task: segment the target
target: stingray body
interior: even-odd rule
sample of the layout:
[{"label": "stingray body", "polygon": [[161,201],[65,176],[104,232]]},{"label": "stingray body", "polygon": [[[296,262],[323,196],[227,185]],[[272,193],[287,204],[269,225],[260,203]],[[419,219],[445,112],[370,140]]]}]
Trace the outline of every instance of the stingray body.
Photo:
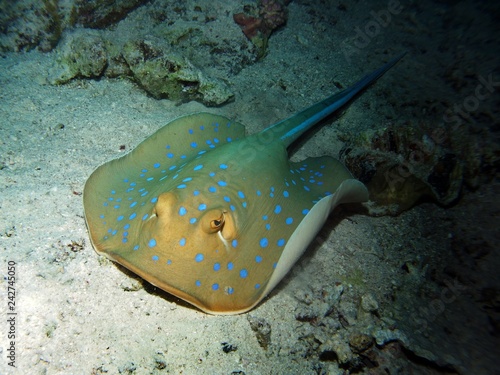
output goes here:
[{"label": "stingray body", "polygon": [[172,121],[137,146],[131,153],[96,168],[84,187],[84,206],[86,220],[92,242],[96,250],[123,265],[154,285],[189,302],[206,312],[216,314],[234,314],[248,311],[261,301],[279,282],[303,253],[335,206],[341,203],[364,201],[369,197],[365,186],[354,178],[341,163],[330,157],[310,158],[294,164],[288,160],[287,147],[302,134],[348,101],[360,91],[378,78],[399,60],[401,55],[362,79],[351,87],[257,134],[246,136],[244,127],[224,117],[206,113],[193,114]]}]

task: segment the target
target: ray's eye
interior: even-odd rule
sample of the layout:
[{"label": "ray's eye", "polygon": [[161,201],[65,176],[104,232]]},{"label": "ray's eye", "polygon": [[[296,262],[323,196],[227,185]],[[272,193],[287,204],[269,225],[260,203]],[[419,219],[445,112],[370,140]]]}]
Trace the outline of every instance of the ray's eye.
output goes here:
[{"label": "ray's eye", "polygon": [[213,220],[210,222],[210,226],[212,230],[220,230],[222,227],[224,223],[224,214],[222,214],[220,218]]},{"label": "ray's eye", "polygon": [[219,209],[215,209],[205,212],[199,220],[201,228],[205,233],[209,234],[222,233],[226,228],[228,224],[228,219],[231,220],[227,213],[223,210]]}]

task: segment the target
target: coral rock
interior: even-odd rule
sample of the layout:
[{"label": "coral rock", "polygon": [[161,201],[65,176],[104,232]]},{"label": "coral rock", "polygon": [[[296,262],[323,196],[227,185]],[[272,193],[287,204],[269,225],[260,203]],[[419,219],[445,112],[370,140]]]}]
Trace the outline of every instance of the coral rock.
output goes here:
[{"label": "coral rock", "polygon": [[97,32],[93,31],[77,30],[66,35],[58,49],[55,51],[57,63],[51,71],[49,79],[52,84],[60,84],[65,83],[75,78],[96,78],[102,75],[108,63],[108,54],[106,45],[104,41]]},{"label": "coral rock", "polygon": [[259,58],[263,57],[266,53],[268,39],[273,31],[286,23],[288,15],[286,7],[289,1],[271,0],[259,0],[257,5],[259,9],[250,8],[248,14],[244,13],[238,13],[233,15],[233,19],[241,28],[246,37],[254,44],[257,49],[257,54]]},{"label": "coral rock", "polygon": [[222,81],[212,78],[208,78],[185,58],[171,50],[167,44],[159,41],[140,40],[130,42],[125,45],[123,52],[123,56],[133,75],[133,79],[150,94],[156,98],[167,98],[171,100],[199,100],[210,106],[220,105],[232,99],[233,95],[229,89]]}]

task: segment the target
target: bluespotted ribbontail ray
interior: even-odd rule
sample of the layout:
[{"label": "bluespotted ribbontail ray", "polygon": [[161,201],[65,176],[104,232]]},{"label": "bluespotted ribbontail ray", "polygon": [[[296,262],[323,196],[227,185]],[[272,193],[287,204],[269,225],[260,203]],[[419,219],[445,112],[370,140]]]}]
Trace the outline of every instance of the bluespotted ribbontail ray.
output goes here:
[{"label": "bluespotted ribbontail ray", "polygon": [[192,114],[173,120],[141,143],[127,155],[103,164],[94,171],[86,183],[83,197],[86,221],[94,248],[156,286],[196,306],[207,313],[220,314],[235,314],[249,311],[262,300],[289,271],[321,228],[331,211],[340,203],[368,200],[368,190],[338,161],[331,157],[311,158],[295,163],[289,161],[286,149],[306,131],[342,106],[381,76],[400,59],[402,54],[350,87],[254,135],[246,136],[244,127],[224,117],[206,113]]}]

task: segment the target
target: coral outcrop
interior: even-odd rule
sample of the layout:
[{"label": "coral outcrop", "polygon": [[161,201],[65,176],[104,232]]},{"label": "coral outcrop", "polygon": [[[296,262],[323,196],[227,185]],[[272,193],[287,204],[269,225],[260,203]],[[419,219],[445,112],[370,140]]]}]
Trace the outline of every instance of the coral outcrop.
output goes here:
[{"label": "coral outcrop", "polygon": [[97,31],[79,29],[73,33],[67,34],[57,51],[57,62],[51,73],[50,81],[54,84],[61,84],[66,83],[75,78],[98,78],[102,76],[115,77],[124,76],[130,78],[151,95],[156,98],[166,98],[176,101],[198,100],[209,106],[215,106],[220,105],[232,99],[233,94],[226,84],[220,80],[207,76],[187,59],[172,49],[170,45],[159,39],[153,37],[129,41],[122,46],[103,39]]}]

